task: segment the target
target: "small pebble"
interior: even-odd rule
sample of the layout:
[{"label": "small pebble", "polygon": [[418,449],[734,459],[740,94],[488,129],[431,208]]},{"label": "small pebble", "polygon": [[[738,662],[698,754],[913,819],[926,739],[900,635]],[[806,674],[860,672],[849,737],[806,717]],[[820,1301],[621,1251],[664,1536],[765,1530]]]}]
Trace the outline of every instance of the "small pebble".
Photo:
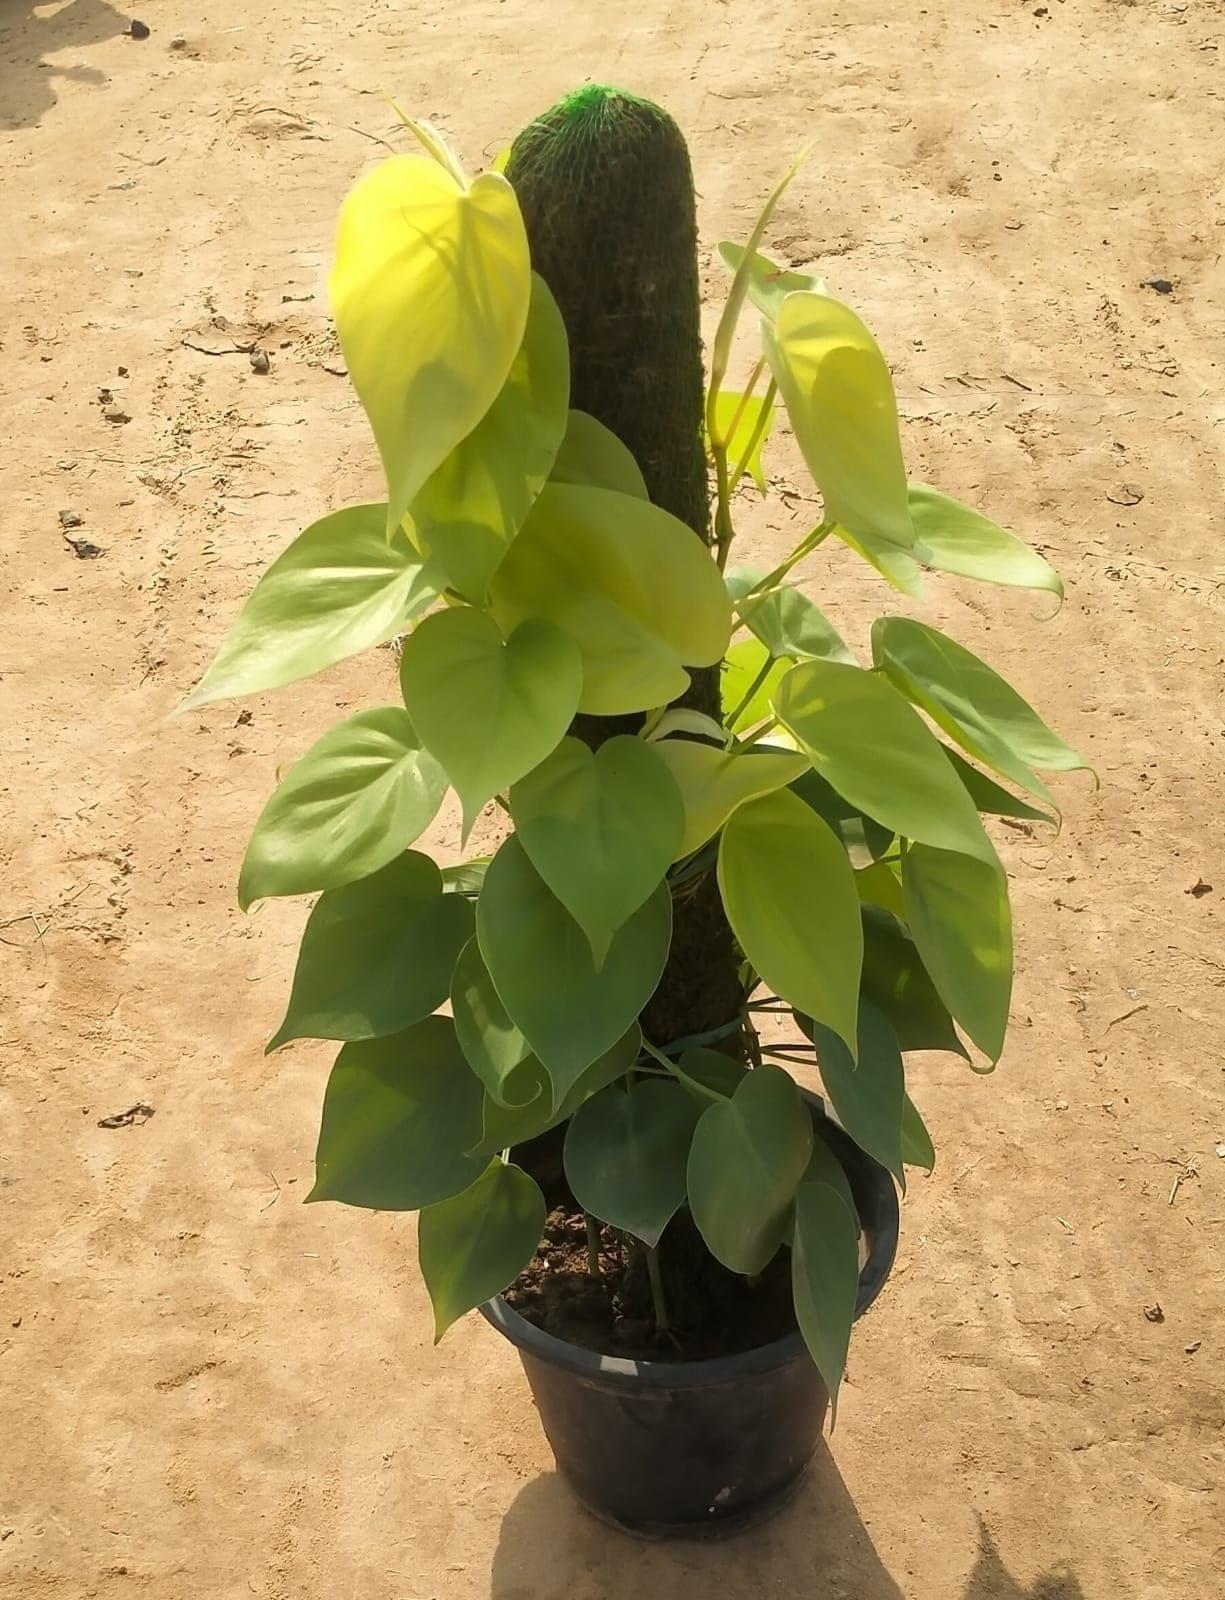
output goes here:
[{"label": "small pebble", "polygon": [[259,346],[254,346],[249,353],[249,359],[251,367],[256,374],[267,374],[270,369],[270,359],[268,353]]},{"label": "small pebble", "polygon": [[112,404],[103,407],[103,418],[110,423],[117,425],[125,424],[131,421],[131,417],[120,406]]},{"label": "small pebble", "polygon": [[1172,293],[1174,285],[1171,280],[1157,275],[1141,280],[1141,286],[1150,288],[1159,294],[1166,295]]},{"label": "small pebble", "polygon": [[1184,1348],[1185,1353],[1189,1355],[1193,1355],[1200,1349],[1202,1341],[1196,1340],[1186,1345]]},{"label": "small pebble", "polygon": [[187,41],[185,37],[181,36],[176,36],[170,40],[170,49],[175,50],[182,50],[186,48]]},{"label": "small pebble", "polygon": [[1144,1315],[1145,1319],[1152,1323],[1159,1324],[1164,1322],[1164,1312],[1162,1307],[1158,1301],[1152,1305],[1144,1307]]},{"label": "small pebble", "polygon": [[82,526],[83,522],[82,516],[74,510],[61,510],[58,514],[61,529],[66,530]]},{"label": "small pebble", "polygon": [[1061,1112],[1069,1110],[1069,1102],[1065,1099],[1059,1099],[1055,1105],[1055,1109]]},{"label": "small pebble", "polygon": [[14,1534],[15,1530],[11,1525],[0,1529],[0,1541],[6,1540]]},{"label": "small pebble", "polygon": [[151,31],[148,25],[142,21],[133,18],[130,23],[128,33],[134,40],[144,40],[150,36]]}]

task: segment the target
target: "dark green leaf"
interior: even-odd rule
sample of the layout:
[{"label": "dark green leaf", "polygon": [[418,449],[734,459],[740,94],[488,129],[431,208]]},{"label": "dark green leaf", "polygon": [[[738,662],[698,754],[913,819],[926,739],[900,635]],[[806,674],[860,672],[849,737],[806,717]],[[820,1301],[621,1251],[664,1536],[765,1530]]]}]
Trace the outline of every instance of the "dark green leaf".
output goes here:
[{"label": "dark green leaf", "polygon": [[792,1078],[778,1067],[764,1066],[748,1072],[730,1100],[709,1107],[698,1121],[689,1155],[687,1185],[694,1220],[712,1254],[732,1271],[750,1275],[762,1271],[785,1237],[795,1189],[808,1165],[813,1145],[811,1117]]},{"label": "dark green leaf", "polygon": [[945,753],[980,813],[1053,823],[1057,823],[1057,818],[1028,804],[1010,793],[973,767],[956,751],[946,746]]},{"label": "dark green leaf", "polygon": [[526,1142],[567,1120],[583,1103],[625,1074],[634,1064],[641,1050],[641,1033],[636,1021],[615,1044],[581,1073],[560,1105],[555,1110],[551,1103],[551,1086],[543,1069],[533,1056],[521,1069],[525,1074],[530,1070],[537,1074],[545,1092],[518,1107],[504,1107],[486,1092],[483,1110],[483,1130],[480,1144],[474,1153],[492,1154]]},{"label": "dark green leaf", "polygon": [[427,856],[406,851],[372,876],[322,895],[312,911],[304,931],[286,1017],[268,1047],[270,1051],[291,1040],[310,1037],[353,1041],[395,1034],[432,1012],[447,996],[455,961],[474,928],[472,904],[460,896],[444,895],[439,870]]},{"label": "dark green leaf", "polygon": [[455,1320],[505,1289],[530,1261],[540,1241],[546,1218],[546,1202],[536,1182],[518,1167],[494,1160],[467,1190],[421,1210],[418,1225],[418,1261],[434,1310],[436,1344]]},{"label": "dark green leaf", "polygon": [[685,1050],[673,1069],[682,1085],[688,1088],[703,1108],[712,1103],[712,1095],[726,1100],[735,1094],[748,1069],[739,1061],[718,1051],[701,1046]]},{"label": "dark green leaf", "polygon": [[902,1156],[905,1164],[917,1166],[929,1172],[935,1168],[935,1152],[930,1135],[913,1100],[907,1095],[904,1102],[902,1122]]},{"label": "dark green leaf", "polygon": [[859,1147],[890,1171],[904,1188],[905,1182],[901,1145],[902,1114],[905,1094],[903,1065],[896,1036],[885,1017],[869,1001],[860,1001],[857,1065],[841,1039],[831,1030],[804,1018],[798,1020],[815,1044],[822,1081],[840,1123]]},{"label": "dark green leaf", "polygon": [[506,1013],[482,957],[477,939],[473,937],[460,953],[452,975],[450,987],[452,1015],[459,1044],[469,1064],[495,1100],[508,1107],[517,1107],[534,1101],[542,1090],[542,1075],[527,1042]]},{"label": "dark green leaf", "polygon": [[586,935],[541,879],[516,835],[505,840],[490,866],[477,906],[477,927],[481,951],[502,1002],[549,1073],[553,1086],[553,1105],[559,1105],[582,1070],[612,1046],[635,1020],[657,985],[666,960],[671,931],[671,897],[663,884],[614,936],[602,968],[597,971]]},{"label": "dark green leaf", "polygon": [[566,1135],[564,1160],[567,1179],[578,1204],[597,1218],[640,1239],[653,1248],[686,1195],[686,1163],[699,1109],[679,1083],[644,1077],[626,1092],[611,1086],[585,1102],[574,1115]]},{"label": "dark green leaf", "polygon": [[967,1057],[948,1011],[938,995],[912,939],[895,917],[868,905],[863,910],[864,954],[862,992],[888,1019],[902,1051],[945,1050]]},{"label": "dark green leaf", "polygon": [[792,1260],[793,1297],[800,1331],[830,1393],[832,1415],[836,1419],[838,1390],[845,1366],[858,1291],[858,1229],[855,1217],[836,1189],[823,1182],[803,1183],[796,1194]]},{"label": "dark green leaf", "polygon": [[339,1054],[327,1085],[316,1160],[316,1182],[307,1200],[329,1200],[377,1210],[416,1210],[460,1192],[473,1182],[486,1163],[468,1153],[480,1137],[481,1087],[462,1056],[449,1018],[433,1016],[398,1035],[346,1045]]}]

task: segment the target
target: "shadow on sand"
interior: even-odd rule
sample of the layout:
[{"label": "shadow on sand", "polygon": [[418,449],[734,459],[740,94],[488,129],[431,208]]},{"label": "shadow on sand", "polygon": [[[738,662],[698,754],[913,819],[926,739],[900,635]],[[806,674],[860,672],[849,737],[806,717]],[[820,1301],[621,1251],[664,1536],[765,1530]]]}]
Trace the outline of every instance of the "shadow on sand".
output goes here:
[{"label": "shadow on sand", "polygon": [[57,83],[64,81],[96,85],[106,82],[106,75],[95,68],[71,60],[53,61],[46,58],[76,51],[127,31],[129,21],[103,0],[51,0],[35,5],[25,0],[8,0],[0,9],[0,128],[11,129],[36,126],[57,100]]}]

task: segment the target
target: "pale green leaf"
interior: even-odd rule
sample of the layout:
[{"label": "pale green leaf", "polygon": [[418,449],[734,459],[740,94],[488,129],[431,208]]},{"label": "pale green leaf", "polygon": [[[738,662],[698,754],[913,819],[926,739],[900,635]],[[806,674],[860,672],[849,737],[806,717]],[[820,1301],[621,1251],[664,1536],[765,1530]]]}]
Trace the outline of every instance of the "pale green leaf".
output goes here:
[{"label": "pale green leaf", "polygon": [[477,857],[467,861],[441,867],[444,891],[472,896],[479,893],[491,857]]},{"label": "pale green leaf", "polygon": [[740,753],[686,740],[663,740],[655,747],[669,770],[682,799],[684,829],[675,852],[677,860],[696,851],[719,831],[739,805],[783,787],[808,769],[808,758],[797,753],[753,747]]},{"label": "pale green leaf", "polygon": [[897,918],[873,906],[863,907],[864,954],[862,995],[881,1010],[893,1029],[902,1051],[948,1050],[964,1057],[968,1055],[921,959],[917,947]]},{"label": "pale green leaf", "polygon": [[646,501],[605,489],[549,484],[494,579],[491,604],[495,617],[508,631],[527,618],[545,618],[570,634],[583,654],[582,711],[602,716],[648,710],[677,698],[690,683],[686,667],[712,666],[723,657],[730,635],[732,610],[718,568],[701,540],[678,519]]},{"label": "pale green leaf", "polygon": [[931,568],[996,584],[1046,590],[1062,599],[1063,583],[1055,569],[1031,547],[981,513],[928,486],[912,483],[909,487],[908,503],[916,537],[915,556]]},{"label": "pale green leaf", "polygon": [[1053,804],[1049,791],[1032,769],[1067,771],[1088,768],[1083,758],[1055,735],[1015,690],[1002,677],[964,647],[937,630],[903,617],[881,617],[872,626],[873,659],[890,680],[972,756],[1040,799]]},{"label": "pale green leaf", "polygon": [[473,932],[473,904],[460,896],[444,895],[440,872],[428,856],[405,851],[370,877],[323,894],[311,912],[302,939],[286,1017],[267,1048],[271,1050],[299,1037],[358,1040],[396,1033],[431,1013],[447,996],[456,959]]},{"label": "pale green leaf", "polygon": [[826,1182],[802,1183],[796,1195],[792,1258],[792,1287],[797,1320],[808,1349],[830,1393],[832,1415],[836,1419],[838,1392],[846,1362],[859,1285],[858,1228],[854,1215],[838,1192]]},{"label": "pale green leaf", "polygon": [[524,339],[502,390],[476,428],[452,450],[415,497],[410,510],[413,542],[444,569],[452,587],[473,604],[484,605],[491,579],[550,474],[568,421],[569,361],[565,327],[551,293],[540,277],[533,273],[530,308]]},{"label": "pale green leaf", "polygon": [[886,1168],[905,1187],[901,1139],[905,1090],[903,1065],[897,1038],[883,1014],[869,1001],[861,1000],[858,1033],[858,1062],[854,1061],[844,1042],[828,1028],[803,1018],[802,1026],[815,1045],[822,1082],[841,1125],[860,1148]]},{"label": "pale green leaf", "polygon": [[903,899],[900,874],[891,863],[879,861],[855,870],[856,887],[861,901],[881,907],[899,918],[904,916]]},{"label": "pale green leaf", "polygon": [[[786,294],[803,291],[825,294],[824,280],[814,276],[780,267],[767,256],[755,251],[751,259],[748,296],[753,305],[765,316],[773,321],[777,315]],[[719,254],[732,274],[736,274],[745,255],[745,247],[725,240],[718,245]]]},{"label": "pale green leaf", "polygon": [[484,1101],[482,1138],[476,1153],[490,1154],[527,1142],[570,1118],[582,1104],[622,1076],[634,1065],[641,1051],[641,1030],[635,1021],[614,1045],[580,1073],[559,1105],[553,1106],[548,1077],[534,1056],[522,1069],[525,1075],[531,1070],[543,1088],[550,1089],[519,1106],[502,1106],[487,1090]]},{"label": "pale green leaf", "polygon": [[403,697],[424,744],[439,761],[463,803],[465,838],[481,807],[540,763],[561,740],[578,706],[582,680],[580,652],[562,630],[544,619],[520,623],[505,641],[496,622],[487,613],[461,607],[426,617],[404,644],[400,674]]},{"label": "pale green leaf", "polygon": [[923,1119],[908,1093],[904,1098],[901,1145],[903,1161],[908,1165],[917,1166],[929,1173],[934,1169],[936,1157],[933,1143]]},{"label": "pale green leaf", "polygon": [[582,1070],[614,1044],[637,1017],[658,984],[666,960],[671,931],[671,897],[663,883],[615,934],[602,967],[597,970],[586,934],[537,873],[517,836],[505,839],[488,870],[477,908],[477,927],[481,950],[503,1005],[549,1073],[553,1088],[553,1105],[559,1105]]},{"label": "pale green leaf", "polygon": [[450,984],[451,1008],[457,1038],[467,1061],[494,1100],[509,1108],[528,1104],[538,1097],[542,1089],[542,1076],[526,1040],[508,1016],[498,996],[482,956],[476,937],[468,942],[455,963]]},{"label": "pale green leaf", "polygon": [[747,960],[774,993],[832,1028],[854,1048],[863,945],[860,909],[852,870],[837,836],[803,801],[785,789],[741,805],[726,823],[719,845],[718,879],[728,919]]},{"label": "pale green leaf", "polygon": [[481,1173],[487,1160],[468,1153],[480,1137],[481,1087],[462,1056],[449,1018],[434,1015],[391,1037],[348,1044],[341,1050],[327,1084],[316,1161],[316,1182],[307,1200],[330,1200],[377,1210],[418,1210],[464,1190]]},{"label": "pale green leaf", "polygon": [[762,459],[762,450],[772,430],[775,417],[774,404],[763,394],[744,395],[736,391],[721,390],[715,401],[715,425],[724,443],[728,462],[733,470],[745,459],[745,469],[753,479],[761,494],[766,495],[767,486]]},{"label": "pale green leaf", "polygon": [[895,544],[886,538],[864,532],[857,534],[835,524],[832,533],[873,567],[894,589],[910,598],[917,599],[923,594],[922,569],[911,550]]},{"label": "pale green leaf", "polygon": [[829,659],[854,664],[854,658],[835,628],[815,604],[791,584],[783,584],[755,595],[748,595],[767,575],[763,570],[741,565],[725,574],[727,587],[734,602],[737,616],[762,642],[773,657]]},{"label": "pale green leaf", "polygon": [[809,660],[792,667],[774,695],[775,711],[809,756],[817,772],[852,806],[900,836],[992,860],[993,852],[971,798],[951,768],[941,745],[899,690],[879,676],[839,663]]},{"label": "pale green leaf", "polygon": [[922,960],[943,1003],[973,1041],[995,1063],[1001,1054],[1008,1018],[1013,972],[1011,918],[1006,877],[997,857],[987,861],[915,843],[906,849],[903,859],[903,881],[907,921]]},{"label": "pale green leaf", "polygon": [[758,1273],[767,1265],[784,1239],[795,1190],[809,1163],[813,1144],[812,1119],[792,1078],[779,1068],[765,1065],[747,1073],[729,1100],[711,1106],[702,1114],[693,1134],[688,1163],[687,1184],[692,1217],[712,1255],[731,1271],[746,1274]]},{"label": "pale green leaf", "polygon": [[605,741],[594,754],[582,741],[569,736],[538,766],[510,789],[510,804],[518,838],[541,877],[588,936],[597,967],[602,964],[614,934],[657,888],[672,861],[680,854],[687,813],[668,765],[665,746],[653,746],[633,736],[619,735]]},{"label": "pale green leaf", "polygon": [[770,716],[772,696],[789,669],[790,663],[786,660],[773,661],[767,648],[756,637],[739,641],[729,649],[723,664],[721,679],[722,708],[730,732],[740,732],[751,728]]},{"label": "pale green leaf", "polygon": [[436,815],[447,789],[447,777],[438,763],[421,745],[407,712],[398,706],[363,711],[328,731],[292,768],[264,807],[250,839],[240,872],[238,898],[244,911],[258,898],[299,894],[340,887],[373,873],[417,840]]},{"label": "pale green leaf", "polygon": [[699,1109],[680,1084],[646,1077],[625,1091],[618,1087],[608,1087],[578,1108],[567,1130],[564,1153],[566,1176],[575,1199],[586,1212],[654,1247],[686,1195],[686,1165]]},{"label": "pale green leaf", "polygon": [[421,1210],[418,1223],[418,1263],[434,1310],[435,1344],[459,1317],[490,1299],[507,1287],[529,1263],[543,1235],[547,1206],[538,1184],[522,1169],[495,1159],[466,1191]]},{"label": "pale green leaf", "polygon": [[552,483],[602,488],[645,500],[649,498],[641,470],[631,452],[612,431],[588,413],[573,409],[569,413],[568,425],[550,475]]},{"label": "pale green leaf", "polygon": [[182,704],[181,710],[228,698],[259,693],[308,677],[354,654],[387,641],[424,611],[445,587],[445,576],[434,563],[425,563],[401,530],[386,538],[386,504],[352,506],[325,516],[302,532],[260,578],[203,679]]},{"label": "pale green leaf", "polygon": [[514,191],[503,176],[486,172],[464,187],[451,173],[425,156],[405,155],[386,160],[360,178],[342,205],[329,289],[337,330],[351,380],[370,422],[388,483],[387,532],[391,535],[423,486],[454,448],[477,427],[502,389],[523,339],[531,295],[528,243]]},{"label": "pale green leaf", "polygon": [[830,296],[803,292],[787,295],[773,324],[762,322],[763,346],[784,399],[795,435],[824,503],[826,520],[838,523],[855,535],[875,535],[905,549],[914,544],[893,388],[888,368],[872,334],[852,310]]}]

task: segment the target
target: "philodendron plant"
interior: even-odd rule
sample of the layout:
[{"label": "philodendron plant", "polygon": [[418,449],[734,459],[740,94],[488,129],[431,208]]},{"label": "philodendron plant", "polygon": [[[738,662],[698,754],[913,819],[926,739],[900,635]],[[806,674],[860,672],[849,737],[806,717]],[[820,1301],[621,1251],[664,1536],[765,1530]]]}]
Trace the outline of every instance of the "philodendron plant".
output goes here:
[{"label": "philodendron plant", "polygon": [[[272,690],[399,636],[401,701],[358,712],[325,733],[288,772],[259,817],[240,872],[239,901],[319,893],[305,927],[287,1012],[269,1048],[307,1037],[343,1042],[326,1089],[312,1199],[419,1214],[419,1253],[439,1332],[516,1279],[540,1245],[547,1204],[513,1148],[563,1122],[568,1185],[582,1210],[646,1251],[658,1323],[677,1313],[655,1251],[673,1216],[686,1206],[706,1249],[730,1272],[751,1276],[789,1250],[797,1323],[832,1394],[842,1375],[860,1270],[854,1199],[783,1061],[797,1053],[757,1033],[761,1016],[793,1011],[833,1111],[853,1140],[895,1176],[934,1164],[933,1145],[905,1082],[907,1051],[953,1050],[988,1071],[1002,1052],[1013,957],[1006,876],[980,815],[1050,819],[1054,804],[1040,774],[1085,764],[988,665],[936,629],[893,613],[878,619],[862,660],[790,574],[821,547],[851,549],[905,595],[917,592],[921,568],[1062,593],[1047,561],[981,514],[905,477],[890,370],[865,323],[816,278],[781,269],[759,251],[785,176],[744,244],[720,246],[732,283],[710,354],[703,424],[713,483],[713,534],[706,540],[700,418],[659,418],[699,455],[698,506],[685,521],[651,497],[642,463],[613,430],[571,401],[579,364],[583,261],[565,292],[537,273],[524,212],[541,210],[539,139],[609,109],[609,91],[583,91],[521,137],[506,169],[469,176],[434,128],[404,119],[420,148],[384,161],[360,178],[343,205],[330,290],[339,337],[386,474],[386,501],[336,510],[307,528],[263,575],[188,705]],[[650,1009],[689,905],[716,885],[737,958],[735,1015],[690,1037],[663,1037]],[[771,571],[731,566],[735,508],[751,482],[766,491],[761,453],[780,401],[821,498],[823,517]],[[485,807],[500,807],[506,832],[494,855],[441,868],[417,846],[452,788],[461,805],[463,842]],[[739,392],[727,383],[739,324],[752,322],[761,352]],[[704,710],[687,691],[704,673],[722,695]],[[665,114],[621,95],[643,127]],[[696,292],[675,314],[697,335]]]}]

